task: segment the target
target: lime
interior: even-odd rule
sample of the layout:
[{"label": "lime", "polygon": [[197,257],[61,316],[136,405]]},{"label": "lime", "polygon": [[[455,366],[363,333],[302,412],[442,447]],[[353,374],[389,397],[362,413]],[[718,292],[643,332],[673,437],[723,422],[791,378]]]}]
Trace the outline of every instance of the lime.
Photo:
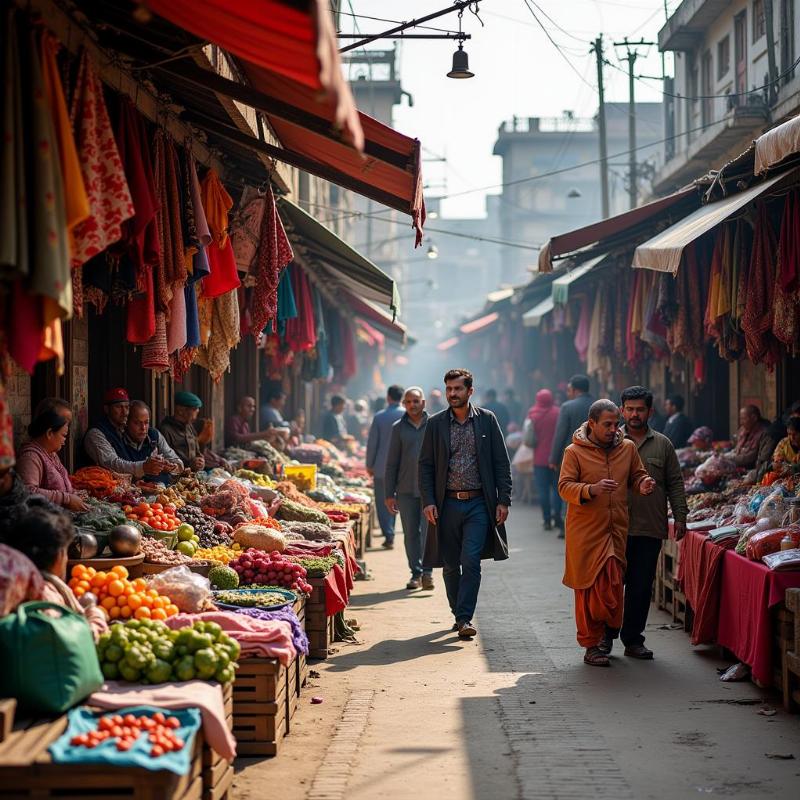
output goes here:
[{"label": "lime", "polygon": [[179,552],[190,557],[193,557],[196,551],[196,547],[194,543],[190,540],[183,540],[178,543],[175,549]]},{"label": "lime", "polygon": [[191,540],[195,533],[194,528],[190,525],[186,523],[182,523],[178,528],[176,532],[177,534],[178,540],[182,542]]}]

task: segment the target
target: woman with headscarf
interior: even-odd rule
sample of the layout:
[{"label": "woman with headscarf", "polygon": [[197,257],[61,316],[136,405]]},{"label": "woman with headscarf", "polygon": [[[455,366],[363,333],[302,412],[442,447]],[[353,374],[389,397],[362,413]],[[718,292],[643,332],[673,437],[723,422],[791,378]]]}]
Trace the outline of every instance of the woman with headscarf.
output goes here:
[{"label": "woman with headscarf", "polygon": [[563,537],[562,501],[557,490],[557,473],[549,467],[549,459],[559,414],[559,407],[555,405],[553,393],[548,389],[543,389],[536,393],[535,403],[530,409],[527,416],[534,430],[535,443],[534,452],[534,479],[542,510],[545,530],[552,530],[554,526],[560,530],[559,538]]}]

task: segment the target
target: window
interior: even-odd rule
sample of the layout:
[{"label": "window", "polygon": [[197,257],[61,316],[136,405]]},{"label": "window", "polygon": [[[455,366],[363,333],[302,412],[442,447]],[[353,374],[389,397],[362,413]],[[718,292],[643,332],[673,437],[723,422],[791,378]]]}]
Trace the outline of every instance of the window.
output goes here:
[{"label": "window", "polygon": [[756,42],[766,34],[766,22],[765,15],[764,0],[754,0],[753,4],[752,19],[752,40],[754,44]]},{"label": "window", "polygon": [[717,45],[717,80],[722,80],[727,74],[730,68],[730,36],[725,36]]}]

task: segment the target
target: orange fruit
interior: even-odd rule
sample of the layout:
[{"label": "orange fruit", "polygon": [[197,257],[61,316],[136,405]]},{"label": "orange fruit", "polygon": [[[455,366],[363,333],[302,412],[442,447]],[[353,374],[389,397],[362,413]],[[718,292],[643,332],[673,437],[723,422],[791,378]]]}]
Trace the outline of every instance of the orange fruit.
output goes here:
[{"label": "orange fruit", "polygon": [[114,598],[118,607],[121,607],[128,604],[128,598],[123,594]]},{"label": "orange fruit", "polygon": [[106,597],[101,601],[100,605],[104,608],[108,610],[116,606],[116,602],[115,598],[111,597]]},{"label": "orange fruit", "polygon": [[168,616],[173,616],[179,614],[179,608],[175,604],[169,603],[165,610]]},{"label": "orange fruit", "polygon": [[97,570],[93,567],[88,567],[87,570],[90,576],[94,576],[96,574]]},{"label": "orange fruit", "polygon": [[130,606],[126,604],[120,608],[120,616],[123,618],[130,618],[133,612]]},{"label": "orange fruit", "polygon": [[100,571],[95,573],[92,577],[92,581],[95,585],[99,585],[105,583],[107,578],[107,573],[104,571]]},{"label": "orange fruit", "polygon": [[84,592],[89,590],[91,587],[89,581],[85,580],[80,580],[77,585],[78,588],[83,588]]},{"label": "orange fruit", "polygon": [[125,587],[124,583],[120,580],[116,579],[109,582],[108,586],[108,590],[109,594],[116,597],[120,595],[124,592]]},{"label": "orange fruit", "polygon": [[127,569],[122,565],[116,565],[112,568],[111,572],[115,573],[118,577],[123,578],[128,578],[129,574]]},{"label": "orange fruit", "polygon": [[159,597],[159,593],[157,590],[153,589],[149,589],[148,591],[147,589],[147,596],[148,596],[154,599],[158,597]]},{"label": "orange fruit", "polygon": [[111,619],[115,619],[119,618],[121,609],[117,606],[116,606],[108,610],[108,614]]},{"label": "orange fruit", "polygon": [[161,620],[167,620],[167,613],[165,609],[160,607],[153,610],[151,615],[152,619]]},{"label": "orange fruit", "polygon": [[149,608],[145,606],[142,606],[135,611],[134,615],[136,619],[143,619],[151,617],[151,613]]},{"label": "orange fruit", "polygon": [[128,598],[128,604],[134,611],[139,608],[142,604],[142,599],[139,593],[132,593]]},{"label": "orange fruit", "polygon": [[168,603],[166,602],[165,598],[159,596],[153,600],[153,609],[164,609]]},{"label": "orange fruit", "polygon": [[84,594],[86,590],[79,586],[72,590],[76,597],[80,597]]},{"label": "orange fruit", "polygon": [[80,564],[73,565],[71,572],[71,576],[80,580],[86,574],[87,570],[85,566]]},{"label": "orange fruit", "polygon": [[138,592],[145,590],[147,587],[146,581],[142,578],[137,578],[130,583]]}]

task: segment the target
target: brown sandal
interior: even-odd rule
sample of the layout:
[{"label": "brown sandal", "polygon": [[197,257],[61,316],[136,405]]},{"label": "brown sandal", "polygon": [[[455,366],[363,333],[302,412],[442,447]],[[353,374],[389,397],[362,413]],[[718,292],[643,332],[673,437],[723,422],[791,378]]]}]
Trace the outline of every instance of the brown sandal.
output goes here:
[{"label": "brown sandal", "polygon": [[587,648],[584,657],[584,663],[592,666],[605,667],[610,667],[610,661],[608,657],[599,647],[595,646],[596,647]]}]

